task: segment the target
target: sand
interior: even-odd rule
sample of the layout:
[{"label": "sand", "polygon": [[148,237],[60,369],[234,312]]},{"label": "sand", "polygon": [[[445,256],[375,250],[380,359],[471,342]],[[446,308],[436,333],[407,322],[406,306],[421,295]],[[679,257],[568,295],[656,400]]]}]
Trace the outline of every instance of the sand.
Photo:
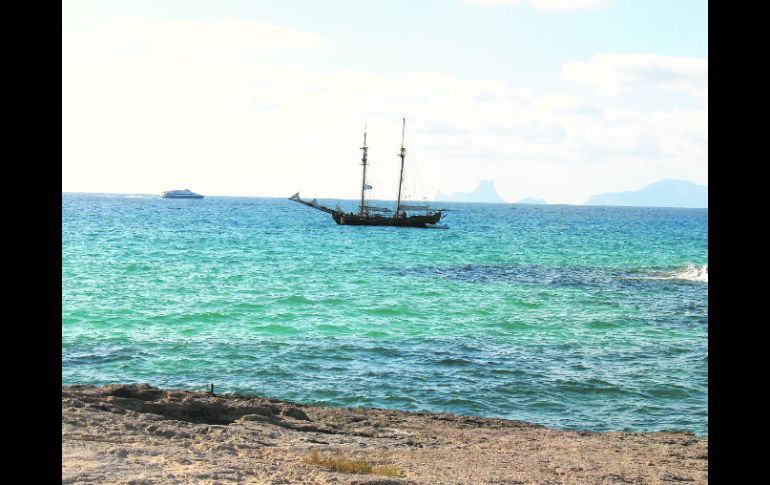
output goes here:
[{"label": "sand", "polygon": [[[144,385],[117,385],[101,387],[74,386],[62,387],[62,483],[188,484],[242,483],[265,484],[501,484],[708,483],[708,438],[685,433],[649,433],[560,431],[518,421],[426,413],[413,413],[376,409],[317,407],[271,399],[175,390],[163,390]],[[371,465],[388,465],[398,470],[398,477],[335,472],[321,466],[304,463],[314,448],[322,456],[339,456],[351,459],[361,458]]]}]

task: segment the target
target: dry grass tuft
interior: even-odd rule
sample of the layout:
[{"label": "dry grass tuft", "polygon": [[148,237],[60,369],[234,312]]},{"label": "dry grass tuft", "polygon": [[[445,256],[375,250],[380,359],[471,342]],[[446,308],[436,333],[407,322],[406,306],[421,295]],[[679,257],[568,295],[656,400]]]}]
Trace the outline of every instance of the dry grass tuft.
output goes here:
[{"label": "dry grass tuft", "polygon": [[394,465],[385,465],[373,466],[362,458],[352,459],[347,458],[339,454],[336,456],[322,456],[317,449],[312,449],[310,455],[301,459],[303,463],[320,466],[336,472],[363,474],[373,474],[394,477],[401,475],[399,469]]},{"label": "dry grass tuft", "polygon": [[372,472],[373,474],[392,477],[396,477],[400,476],[400,471],[397,466],[393,465],[381,465],[373,467]]}]

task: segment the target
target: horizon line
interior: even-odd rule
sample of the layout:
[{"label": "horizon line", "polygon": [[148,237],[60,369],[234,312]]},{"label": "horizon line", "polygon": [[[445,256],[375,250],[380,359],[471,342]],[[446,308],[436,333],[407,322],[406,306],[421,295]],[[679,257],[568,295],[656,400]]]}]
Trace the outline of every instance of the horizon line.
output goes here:
[{"label": "horizon line", "polygon": [[[439,202],[455,204],[486,204],[509,205],[544,206],[566,206],[589,207],[637,208],[685,209],[708,210],[708,207],[687,207],[665,206],[640,206],[618,205],[598,205],[590,204],[546,203],[542,204],[538,203],[502,202],[470,202],[433,200],[429,202]],[[99,192],[65,191],[62,190],[62,194],[110,195],[140,195],[153,196],[161,198],[159,194],[131,192],[124,193],[120,192]],[[283,200],[282,199],[290,200],[290,197],[266,196],[242,195],[204,195],[204,198],[209,197],[250,198],[273,199]],[[321,197],[322,199],[358,202],[360,199],[351,199],[327,197]],[[392,201],[389,199],[371,199],[373,200]]]}]

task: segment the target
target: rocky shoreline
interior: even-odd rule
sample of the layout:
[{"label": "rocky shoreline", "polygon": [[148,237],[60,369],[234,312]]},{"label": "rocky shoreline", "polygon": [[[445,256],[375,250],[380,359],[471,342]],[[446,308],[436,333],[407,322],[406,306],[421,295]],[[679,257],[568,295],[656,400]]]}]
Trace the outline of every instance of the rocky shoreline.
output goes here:
[{"label": "rocky shoreline", "polygon": [[[62,387],[62,483],[103,483],[150,484],[162,483],[347,484],[531,484],[708,483],[708,438],[685,433],[601,433],[555,430],[519,421],[461,416],[439,413],[414,413],[377,409],[355,409],[311,406],[266,398],[159,389],[144,385],[115,385],[100,387],[79,385]],[[340,472],[328,466],[333,460],[368,464],[376,471],[364,474]],[[329,458],[321,464],[309,458],[318,455]],[[387,470],[389,475],[377,474],[376,470]]]}]

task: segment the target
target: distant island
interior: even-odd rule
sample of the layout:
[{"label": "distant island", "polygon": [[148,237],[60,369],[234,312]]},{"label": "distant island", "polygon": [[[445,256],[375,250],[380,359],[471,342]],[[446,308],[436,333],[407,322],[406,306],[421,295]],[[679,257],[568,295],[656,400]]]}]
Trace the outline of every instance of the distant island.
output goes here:
[{"label": "distant island", "polygon": [[665,179],[646,186],[636,191],[619,192],[598,194],[591,197],[585,204],[590,205],[633,206],[663,207],[698,208],[708,208],[708,187],[691,182],[681,180]]},{"label": "distant island", "polygon": [[522,199],[517,202],[519,204],[540,204],[544,205],[548,203],[544,199],[540,199],[531,197],[527,197]]},{"label": "distant island", "polygon": [[493,180],[481,180],[476,189],[470,192],[457,192],[450,194],[444,194],[439,191],[436,195],[435,200],[447,202],[471,202],[494,203],[507,203],[496,193]]}]

